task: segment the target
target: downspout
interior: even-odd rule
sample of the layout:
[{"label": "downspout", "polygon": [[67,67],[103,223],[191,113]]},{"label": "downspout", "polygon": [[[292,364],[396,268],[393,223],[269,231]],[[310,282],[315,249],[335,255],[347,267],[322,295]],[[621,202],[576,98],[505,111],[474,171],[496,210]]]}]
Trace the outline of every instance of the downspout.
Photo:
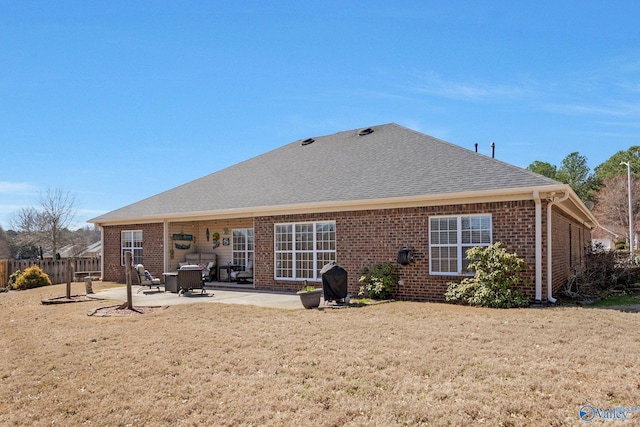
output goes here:
[{"label": "downspout", "polygon": [[555,303],[557,300],[552,295],[553,290],[552,279],[552,257],[553,253],[552,246],[552,206],[557,203],[565,201],[569,198],[569,192],[565,192],[562,198],[555,199],[555,194],[553,191],[550,195],[549,202],[547,205],[547,298],[548,302]]},{"label": "downspout", "polygon": [[[169,267],[170,257],[169,251],[171,250],[171,246],[169,244],[169,225],[167,220],[163,220],[163,225],[163,271],[169,271]],[[163,278],[164,280],[164,275]]]},{"label": "downspout", "polygon": [[100,232],[101,246],[100,250],[101,270],[100,276],[104,281],[105,273],[105,250],[104,231],[104,227],[100,224],[96,224],[96,226],[100,228]]},{"label": "downspout", "polygon": [[541,201],[538,190],[533,190],[533,197],[535,204],[535,298],[536,302],[542,301],[542,227],[542,216]]}]

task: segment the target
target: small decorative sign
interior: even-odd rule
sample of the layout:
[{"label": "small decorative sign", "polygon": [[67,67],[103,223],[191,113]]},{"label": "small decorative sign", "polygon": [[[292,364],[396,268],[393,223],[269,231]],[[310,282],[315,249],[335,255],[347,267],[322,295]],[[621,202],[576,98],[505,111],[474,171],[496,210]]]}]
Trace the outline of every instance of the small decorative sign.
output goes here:
[{"label": "small decorative sign", "polygon": [[192,241],[193,239],[193,235],[191,234],[177,233],[172,235],[173,240],[179,240],[188,241]]},{"label": "small decorative sign", "polygon": [[230,242],[229,238],[223,238],[223,246],[227,246],[231,243]]},{"label": "small decorative sign", "polygon": [[218,232],[214,232],[212,235],[212,245],[213,249],[215,249],[220,246],[219,238],[220,240],[220,235]]}]

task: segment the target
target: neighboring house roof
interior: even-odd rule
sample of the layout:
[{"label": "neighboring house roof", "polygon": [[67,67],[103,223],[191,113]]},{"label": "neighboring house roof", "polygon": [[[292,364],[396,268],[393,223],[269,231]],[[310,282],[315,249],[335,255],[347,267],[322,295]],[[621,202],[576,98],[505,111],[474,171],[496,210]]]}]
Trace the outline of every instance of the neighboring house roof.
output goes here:
[{"label": "neighboring house roof", "polygon": [[[604,238],[623,239],[623,241],[626,237],[626,233],[624,232],[619,233],[610,229],[606,227],[599,223],[599,227],[593,231],[593,238],[596,239],[606,239]],[[610,228],[615,228],[614,226]]]},{"label": "neighboring house roof", "polygon": [[[57,251],[61,258],[82,257],[96,257],[101,255],[102,242],[101,240],[88,245],[90,246],[82,247],[76,244],[65,245]],[[53,254],[50,248],[45,250],[43,256],[46,258],[53,258]]]},{"label": "neighboring house roof", "polygon": [[529,190],[534,188],[555,186],[566,190],[566,185],[532,172],[392,123],[368,128],[374,131],[361,136],[362,129],[349,130],[330,135],[305,138],[151,197],[92,219],[92,223],[103,224],[170,219],[245,214],[251,216],[296,209],[300,212],[312,207],[320,208],[370,205],[384,200],[409,201],[428,198],[442,200],[458,195],[463,198],[478,194]]}]

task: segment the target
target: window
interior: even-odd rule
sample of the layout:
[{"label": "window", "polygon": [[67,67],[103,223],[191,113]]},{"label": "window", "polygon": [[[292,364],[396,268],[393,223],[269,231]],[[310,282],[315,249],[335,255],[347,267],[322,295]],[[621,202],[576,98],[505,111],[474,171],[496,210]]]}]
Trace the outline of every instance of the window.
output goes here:
[{"label": "window", "polygon": [[254,242],[254,229],[234,229],[232,232],[232,260],[234,265],[242,265],[247,269],[250,263],[253,264]]},{"label": "window", "polygon": [[304,223],[276,224],[274,232],[275,256],[275,279],[304,280],[318,280],[320,277],[319,273],[323,266],[328,263],[336,260],[336,222],[310,222]]},{"label": "window", "polygon": [[142,250],[143,236],[143,232],[140,230],[133,231],[121,231],[121,242],[122,246],[121,255],[121,265],[125,266],[125,252],[132,252],[133,256],[133,263],[134,265],[143,263]]},{"label": "window", "polygon": [[469,274],[468,267],[469,261],[466,257],[466,250],[476,246],[489,246],[492,242],[492,220],[491,215],[475,215],[471,216],[458,216],[436,217],[430,218],[430,274],[463,275]]}]

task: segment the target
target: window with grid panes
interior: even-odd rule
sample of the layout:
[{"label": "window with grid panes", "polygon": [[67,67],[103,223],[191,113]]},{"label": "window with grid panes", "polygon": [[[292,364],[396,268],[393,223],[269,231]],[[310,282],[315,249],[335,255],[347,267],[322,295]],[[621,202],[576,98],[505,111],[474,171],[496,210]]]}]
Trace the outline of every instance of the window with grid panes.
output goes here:
[{"label": "window with grid panes", "polygon": [[249,266],[253,264],[254,244],[254,229],[232,229],[232,262],[236,265],[241,265],[245,269],[249,268]]},{"label": "window with grid panes", "polygon": [[132,258],[133,265],[143,264],[143,253],[142,249],[143,239],[143,234],[142,230],[125,230],[121,232],[121,265],[124,266],[125,262],[125,252],[132,252],[133,257]]},{"label": "window with grid panes", "polygon": [[469,261],[466,257],[466,250],[476,246],[489,246],[492,242],[492,224],[491,215],[482,215],[447,216],[437,217],[431,217],[429,222],[430,250],[430,273],[436,275],[469,275],[473,273],[468,270]]},{"label": "window with grid panes", "polygon": [[325,264],[336,260],[336,227],[335,222],[315,222],[276,224],[274,229],[275,269],[274,275],[276,279],[306,280],[316,280],[320,278],[319,272]]}]

